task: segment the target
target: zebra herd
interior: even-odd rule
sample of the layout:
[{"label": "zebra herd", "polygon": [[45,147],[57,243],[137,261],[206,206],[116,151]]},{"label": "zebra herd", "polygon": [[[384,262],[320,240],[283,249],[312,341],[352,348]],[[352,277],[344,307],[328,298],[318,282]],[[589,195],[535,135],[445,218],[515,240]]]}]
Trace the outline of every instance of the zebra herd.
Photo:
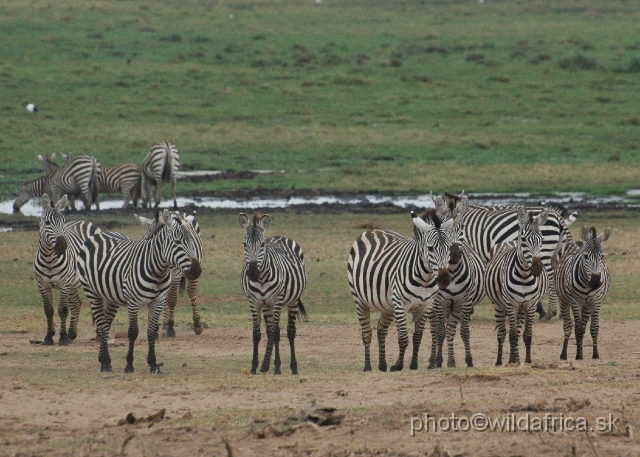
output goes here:
[{"label": "zebra herd", "polygon": [[[429,322],[432,343],[428,368],[442,367],[444,339],[448,347],[448,367],[456,366],[453,348],[458,324],[464,345],[466,366],[473,367],[469,323],[475,307],[486,295],[494,305],[498,344],[496,365],[502,365],[503,343],[508,331],[510,347],[508,364],[520,364],[518,346],[521,330],[526,350],[525,363],[531,363],[532,324],[543,297],[550,292],[549,310],[540,317],[548,320],[555,315],[558,303],[564,323],[564,342],[561,359],[566,359],[568,342],[575,320],[576,359],[582,359],[583,334],[590,318],[594,360],[599,357],[597,342],[600,304],[610,288],[610,274],[605,262],[602,244],[612,235],[610,227],[599,235],[594,227],[582,227],[579,242],[574,242],[568,228],[576,220],[577,212],[563,219],[564,208],[551,204],[533,208],[470,205],[466,194],[434,196],[434,208],[419,215],[412,211],[413,239],[388,230],[370,230],[358,237],[350,250],[347,268],[349,286],[354,299],[365,351],[364,371],[370,371],[371,311],[380,312],[377,330],[379,354],[378,369],[386,372],[385,341],[390,324],[396,321],[400,355],[389,371],[402,371],[409,342],[407,316],[414,313],[415,323],[410,369],[417,369],[419,350],[425,326]],[[138,335],[138,311],[144,304],[149,307],[147,362],[152,373],[158,373],[162,364],[157,362],[155,351],[162,311],[168,337],[175,336],[173,314],[179,289],[187,288],[192,303],[194,332],[200,335],[202,328],[197,302],[197,287],[204,251],[199,227],[193,215],[157,209],[154,220],[135,216],[148,230],[142,238],[134,241],[116,232],[104,232],[87,221],[66,222],[61,212],[67,205],[66,194],[53,204],[47,194],[43,195],[39,245],[34,264],[37,285],[42,296],[48,327],[44,344],[54,344],[52,288],[62,289],[58,313],[61,321],[59,345],[76,339],[80,301],[77,290],[82,287],[90,302],[97,333],[101,371],[112,371],[108,345],[108,332],[119,306],[127,306],[129,347],[125,372],[133,372],[133,348]],[[241,286],[250,303],[253,325],[253,350],[251,374],[258,370],[262,316],[266,324],[267,345],[259,372],[268,372],[273,352],[275,374],[281,374],[280,344],[280,315],[284,307],[287,311],[287,337],[290,345],[292,374],[298,374],[295,352],[296,320],[308,316],[301,300],[307,280],[302,249],[294,240],[281,236],[265,237],[270,224],[269,216],[239,214],[238,222],[244,233],[245,264],[241,274]],[[68,333],[65,322],[70,310],[71,316]]]},{"label": "zebra herd", "polygon": [[87,210],[94,204],[99,211],[99,193],[109,194],[122,193],[124,199],[123,207],[129,207],[130,201],[135,209],[138,205],[138,201],[142,200],[142,206],[151,207],[152,187],[155,187],[154,203],[157,208],[161,199],[165,182],[171,184],[174,207],[177,208],[176,195],[176,181],[179,168],[179,151],[172,143],[164,141],[153,146],[142,162],[142,169],[131,163],[127,163],[103,168],[96,158],[86,154],[74,155],[62,154],[63,163],[59,165],[56,161],[55,153],[50,156],[37,155],[43,166],[45,175],[22,184],[13,205],[15,213],[32,198],[38,198],[47,193],[55,203],[66,193],[71,209],[75,210],[75,198],[80,198]]}]

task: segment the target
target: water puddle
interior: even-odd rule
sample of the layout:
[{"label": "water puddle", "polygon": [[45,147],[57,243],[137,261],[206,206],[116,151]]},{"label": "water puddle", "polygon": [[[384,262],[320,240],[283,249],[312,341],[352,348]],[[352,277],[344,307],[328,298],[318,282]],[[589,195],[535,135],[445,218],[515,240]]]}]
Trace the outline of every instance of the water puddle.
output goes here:
[{"label": "water puddle", "polygon": [[[177,199],[178,207],[198,207],[216,209],[229,209],[246,210],[308,206],[330,205],[355,206],[391,205],[401,208],[433,208],[433,202],[429,194],[413,196],[385,196],[381,195],[327,196],[278,198],[263,198],[259,197],[242,199],[236,199],[209,197],[181,197]],[[523,204],[529,206],[538,205],[542,199],[562,203],[571,209],[572,206],[580,207],[591,206],[595,207],[612,204],[618,207],[640,207],[640,201],[616,196],[594,197],[581,193],[560,193],[547,197],[541,197],[527,193],[505,194],[479,194],[469,193],[469,198],[471,203],[498,206]],[[29,216],[39,216],[41,212],[40,201],[32,200],[21,208],[21,214]],[[103,200],[101,204],[101,209],[117,209],[122,207],[122,200]],[[0,213],[9,214],[13,212],[12,201],[0,202]],[[160,207],[171,208],[173,202],[169,200],[163,200]],[[636,196],[636,190],[628,192],[628,196]]]}]

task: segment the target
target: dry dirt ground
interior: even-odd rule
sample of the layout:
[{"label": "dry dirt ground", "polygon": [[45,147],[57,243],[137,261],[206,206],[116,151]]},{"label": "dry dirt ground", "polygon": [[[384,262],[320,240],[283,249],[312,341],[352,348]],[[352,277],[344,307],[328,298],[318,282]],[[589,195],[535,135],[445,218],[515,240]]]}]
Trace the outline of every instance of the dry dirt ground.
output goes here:
[{"label": "dry dirt ground", "polygon": [[[358,325],[319,325],[313,322],[299,323],[297,345],[300,376],[290,375],[288,343],[283,344],[283,375],[248,375],[251,355],[250,325],[210,328],[198,337],[182,325],[175,340],[162,339],[158,347],[159,360],[165,362],[163,375],[149,375],[145,362],[146,344],[138,342],[134,374],[123,375],[126,339],[115,338],[111,347],[114,373],[100,373],[95,342],[91,341],[91,329],[82,329],[77,342],[67,347],[29,344],[43,335],[19,333],[0,336],[0,456],[115,455],[142,456],[295,456],[362,456],[367,455],[419,456],[533,456],[589,456],[640,455],[639,432],[628,431],[640,426],[640,338],[638,321],[606,321],[601,326],[600,361],[561,362],[559,358],[562,332],[561,321],[534,326],[533,366],[494,368],[496,345],[492,322],[472,322],[472,347],[476,368],[425,369],[430,342],[423,341],[419,370],[396,373],[362,372],[363,352]],[[453,414],[467,417],[480,412],[498,419],[514,412],[516,417],[545,415],[585,417],[593,428],[596,417],[612,415],[620,418],[613,432],[421,432],[410,435],[411,416],[424,417],[425,412],[437,418]],[[315,401],[317,405],[338,408],[334,414],[343,416],[340,425],[316,426],[287,419],[305,401]],[[397,353],[396,332],[391,330],[388,341],[388,362],[392,362]],[[117,425],[130,413],[139,419],[135,424]],[[456,343],[458,365],[464,364],[461,343]],[[165,408],[164,420],[145,419]],[[584,353],[591,356],[590,337]],[[377,344],[371,348],[377,362]],[[576,349],[570,345],[570,360]]]}]

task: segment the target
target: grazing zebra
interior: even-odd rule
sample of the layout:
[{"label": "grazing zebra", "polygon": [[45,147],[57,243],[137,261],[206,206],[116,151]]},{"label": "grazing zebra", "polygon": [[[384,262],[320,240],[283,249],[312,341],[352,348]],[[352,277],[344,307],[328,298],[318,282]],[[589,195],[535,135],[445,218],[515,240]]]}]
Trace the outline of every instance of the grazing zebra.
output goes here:
[{"label": "grazing zebra", "polygon": [[[451,278],[451,282],[448,287],[440,289],[434,304],[437,314],[443,313],[448,345],[448,367],[455,367],[454,342],[458,322],[462,323],[460,332],[465,348],[465,361],[468,367],[472,367],[473,363],[470,348],[470,340],[469,321],[475,305],[479,303],[485,295],[484,288],[484,272],[485,264],[464,237],[464,222],[460,222],[453,227],[449,235],[452,244],[449,271]],[[441,358],[443,340],[439,344],[439,358]]]},{"label": "grazing zebra", "polygon": [[155,185],[155,207],[157,208],[162,197],[164,183],[171,183],[174,208],[177,208],[176,193],[176,186],[177,174],[179,170],[179,152],[175,146],[169,142],[164,141],[153,146],[142,162],[142,173],[144,185],[143,192],[143,205],[148,208],[151,204],[151,187]]},{"label": "grazing zebra", "polygon": [[25,204],[32,198],[39,198],[44,194],[50,194],[51,192],[49,185],[49,178],[46,176],[42,176],[23,183],[18,191],[18,195],[15,200],[13,206],[13,212],[15,213],[19,212],[21,207]]},{"label": "grazing zebra", "polygon": [[[45,315],[47,319],[47,333],[42,344],[49,345],[53,344],[53,337],[55,333],[53,318],[52,288],[60,289],[61,295],[58,313],[61,323],[59,345],[66,345],[77,337],[77,326],[80,308],[80,300],[77,292],[80,286],[76,268],[76,255],[85,240],[91,236],[101,231],[91,223],[83,221],[76,221],[65,223],[65,219],[60,212],[66,207],[67,199],[64,195],[52,208],[49,197],[46,193],[42,197],[42,206],[43,210],[40,221],[40,232],[39,243],[34,262],[34,276],[43,301]],[[70,308],[71,318],[68,334],[66,328],[66,320]]]},{"label": "grazing zebra", "polygon": [[496,366],[502,365],[503,344],[506,334],[505,316],[509,321],[510,356],[508,364],[519,364],[518,343],[520,330],[524,320],[524,330],[523,335],[526,351],[525,363],[531,363],[532,326],[537,304],[547,291],[549,284],[547,272],[541,258],[543,243],[543,236],[540,228],[547,221],[548,211],[544,208],[536,217],[534,211],[528,211],[524,206],[520,206],[517,213],[519,228],[516,240],[497,244],[491,251],[491,257],[486,267],[485,276],[485,291],[494,305],[498,344],[498,353]]},{"label": "grazing zebra", "polygon": [[599,312],[602,301],[609,291],[611,283],[609,270],[604,260],[604,253],[602,244],[610,238],[612,231],[609,227],[602,233],[598,235],[594,226],[588,228],[583,226],[580,233],[581,242],[568,244],[559,250],[557,254],[553,259],[557,277],[555,285],[557,291],[560,309],[564,324],[564,338],[563,349],[560,357],[563,361],[567,359],[567,348],[573,325],[570,314],[572,311],[575,322],[575,332],[577,351],[575,360],[581,360],[583,356],[583,339],[587,323],[591,317],[590,331],[593,341],[593,359],[599,359],[598,346]]},{"label": "grazing zebra", "polygon": [[[440,203],[436,202],[436,211],[443,221],[455,217],[454,209],[460,206],[468,206],[462,217],[465,238],[485,263],[489,260],[492,248],[502,242],[516,240],[519,229],[518,215],[518,207],[514,206],[494,207],[479,205],[469,205],[464,192],[460,195],[447,193]],[[541,303],[536,307],[542,321],[548,321],[557,314],[557,302],[556,293],[553,287],[554,276],[551,264],[551,258],[559,243],[563,242],[568,243],[574,241],[564,218],[552,209],[548,214],[548,219],[546,224],[542,229],[543,242],[541,252],[541,259],[548,275],[550,283],[548,312],[545,314]],[[542,211],[544,207],[528,208],[538,214]],[[570,223],[574,221],[577,213],[573,213],[569,219]]]},{"label": "grazing zebra", "polygon": [[[174,312],[177,301],[177,295],[179,290],[183,293],[186,280],[186,289],[191,302],[193,319],[193,328],[196,335],[200,335],[203,330],[200,313],[197,300],[197,293],[198,279],[187,279],[178,269],[171,268],[171,285],[166,297],[166,302],[164,308],[164,317],[163,326],[167,332],[166,337],[175,337],[176,335],[174,328]],[[196,220],[192,219],[191,224],[183,226],[190,234],[194,244],[195,257],[202,264],[203,255],[204,251],[200,234],[200,228]],[[156,230],[156,220],[134,215],[141,225],[147,225],[148,229],[144,237],[148,238],[152,237]],[[186,221],[187,215],[182,212],[182,216]]]},{"label": "grazing zebra", "polygon": [[[38,157],[42,162],[46,173],[49,178],[49,183],[52,193],[52,198],[54,201],[59,199],[61,194],[66,194],[72,196],[79,195],[85,206],[85,209],[91,209],[91,204],[95,203],[99,207],[97,201],[97,180],[102,170],[100,163],[94,157],[83,154],[78,156],[70,155],[62,155],[66,159],[59,168],[52,158],[39,156]],[[75,205],[73,202],[72,206],[75,210]]]},{"label": "grazing zebra", "polygon": [[251,373],[255,375],[258,364],[258,347],[261,337],[260,325],[262,312],[265,320],[267,336],[267,346],[260,372],[265,373],[269,371],[271,353],[275,344],[274,374],[281,374],[281,363],[279,351],[280,331],[280,313],[284,306],[288,311],[287,336],[290,344],[291,356],[290,366],[293,376],[298,374],[294,342],[296,331],[296,321],[299,311],[306,320],[307,314],[300,298],[306,286],[306,275],[304,263],[304,255],[300,246],[293,240],[280,236],[266,238],[265,233],[270,223],[270,216],[254,214],[251,221],[245,213],[239,213],[238,220],[240,227],[245,231],[243,243],[246,263],[243,268],[241,278],[242,288],[250,303],[253,325],[253,353]]},{"label": "grazing zebra", "polygon": [[164,210],[161,224],[158,211],[156,215],[157,232],[152,238],[135,240],[130,240],[120,234],[102,233],[92,236],[83,246],[78,256],[78,269],[82,286],[91,304],[92,313],[97,326],[100,343],[99,361],[101,365],[101,371],[111,371],[112,367],[107,343],[110,326],[119,306],[127,306],[129,323],[128,330],[129,345],[125,373],[133,373],[133,348],[138,335],[138,311],[144,305],[149,305],[149,319],[147,336],[149,349],[147,360],[151,373],[159,373],[161,364],[157,363],[155,352],[159,320],[166,294],[171,282],[170,267],[177,268],[189,279],[197,279],[201,273],[201,267],[196,258],[190,233],[184,227],[192,223],[192,216],[184,218]]},{"label": "grazing zebra", "polygon": [[117,193],[122,192],[124,199],[123,208],[127,207],[131,200],[135,209],[137,208],[138,200],[141,196],[142,190],[142,182],[141,171],[136,165],[129,163],[102,168],[102,172],[96,181],[98,192],[103,193]]},{"label": "grazing zebra", "polygon": [[410,368],[417,369],[419,348],[427,318],[431,323],[432,346],[429,368],[441,366],[442,360],[435,355],[442,331],[442,315],[436,315],[434,304],[439,288],[444,289],[449,286],[451,279],[449,271],[451,244],[448,234],[459,220],[459,216],[443,225],[434,210],[429,210],[419,217],[413,211],[411,215],[414,225],[414,238],[407,238],[397,233],[384,230],[367,231],[357,238],[351,249],[348,264],[348,279],[362,331],[362,337],[365,349],[365,360],[364,371],[371,371],[370,346],[372,335],[370,316],[371,310],[380,312],[380,319],[377,326],[377,333],[379,349],[379,371],[386,371],[385,341],[389,326],[395,318],[397,326],[400,352],[396,363],[391,367],[391,371],[403,370],[404,364],[404,354],[408,344],[406,321],[406,312],[416,312],[415,327],[413,338],[413,350]]}]

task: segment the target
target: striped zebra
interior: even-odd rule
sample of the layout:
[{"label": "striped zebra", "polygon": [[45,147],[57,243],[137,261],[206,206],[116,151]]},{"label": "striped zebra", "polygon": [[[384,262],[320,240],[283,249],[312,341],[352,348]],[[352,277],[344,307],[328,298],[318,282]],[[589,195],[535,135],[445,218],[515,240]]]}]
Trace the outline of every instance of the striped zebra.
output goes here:
[{"label": "striped zebra", "polygon": [[161,364],[157,363],[155,352],[155,342],[158,337],[159,318],[171,281],[170,268],[178,268],[188,279],[197,279],[201,273],[201,267],[196,258],[190,233],[184,227],[191,224],[192,215],[184,219],[165,210],[162,214],[162,224],[159,219],[160,211],[156,215],[157,233],[149,239],[130,240],[119,234],[105,232],[92,236],[83,246],[78,256],[78,269],[82,286],[91,304],[92,313],[97,326],[100,343],[99,360],[102,371],[112,371],[107,341],[112,321],[120,306],[127,306],[129,324],[128,329],[129,346],[126,361],[125,373],[133,373],[133,348],[138,335],[138,311],[144,305],[149,305],[148,340],[148,355],[147,360],[151,373],[159,373]]},{"label": "striped zebra", "polygon": [[[49,345],[53,344],[53,337],[55,333],[53,318],[52,288],[60,289],[61,295],[58,313],[61,322],[59,344],[66,345],[77,337],[77,326],[81,303],[78,294],[80,286],[76,268],[76,255],[85,240],[101,231],[91,223],[83,221],[76,221],[65,223],[64,216],[59,212],[66,208],[67,200],[65,195],[52,207],[49,196],[45,193],[42,197],[42,213],[40,221],[40,230],[39,243],[34,262],[34,276],[43,302],[45,315],[47,320],[47,333],[42,344]],[[66,329],[66,320],[70,309],[71,317],[68,333]]]},{"label": "striped zebra", "polygon": [[416,312],[415,329],[413,336],[413,350],[410,368],[417,369],[419,347],[428,317],[431,325],[432,347],[429,368],[440,367],[443,359],[436,357],[437,346],[442,336],[442,315],[437,315],[433,304],[439,290],[449,286],[451,279],[449,271],[451,244],[448,235],[461,216],[443,225],[434,210],[428,210],[419,217],[413,211],[411,215],[414,225],[414,238],[407,238],[395,232],[383,230],[367,231],[357,238],[351,249],[348,262],[348,279],[362,331],[362,338],[365,349],[365,360],[364,371],[371,371],[370,350],[372,335],[370,316],[371,310],[380,312],[377,330],[379,353],[379,371],[387,372],[385,341],[389,326],[395,319],[398,331],[399,356],[391,371],[401,371],[404,366],[404,356],[408,343],[406,316],[407,312]]},{"label": "striped zebra", "polygon": [[[434,304],[437,314],[443,313],[448,345],[448,367],[455,367],[454,342],[458,321],[461,325],[460,333],[465,347],[465,361],[468,367],[473,367],[473,362],[470,347],[470,337],[469,322],[475,305],[479,303],[485,296],[484,287],[484,273],[485,263],[466,240],[464,236],[464,222],[460,222],[454,226],[449,235],[452,244],[449,271],[451,278],[449,286],[440,289]],[[438,349],[438,357],[442,358],[442,346],[443,342],[441,339]]]},{"label": "striped zebra", "polygon": [[[122,192],[124,200],[123,208],[127,208],[130,200],[133,204],[133,208],[137,208],[138,200],[141,196],[142,190],[142,182],[141,171],[136,165],[129,163],[102,168],[102,172],[98,177],[96,182],[98,192],[110,194]],[[99,201],[95,202],[99,205]]]},{"label": "striped zebra", "polygon": [[519,206],[517,217],[519,228],[516,240],[495,245],[491,251],[491,257],[486,267],[485,276],[485,291],[494,305],[498,344],[498,353],[496,366],[502,365],[503,344],[506,334],[505,316],[509,321],[510,352],[509,364],[520,364],[518,343],[520,331],[524,323],[523,337],[526,350],[525,363],[531,363],[532,326],[537,304],[547,291],[549,284],[547,271],[541,259],[544,238],[541,228],[547,221],[548,210],[543,208],[536,217],[535,211],[529,211],[523,206]]},{"label": "striped zebra", "polygon": [[242,288],[250,303],[253,325],[253,352],[251,373],[255,375],[258,364],[258,347],[261,337],[260,323],[262,314],[265,320],[267,336],[267,345],[260,372],[265,373],[269,371],[271,353],[275,344],[274,374],[281,374],[281,363],[279,351],[280,331],[280,313],[284,306],[288,311],[287,336],[290,344],[291,356],[290,366],[293,376],[298,374],[294,343],[296,332],[296,321],[299,312],[306,320],[307,314],[300,297],[305,289],[307,279],[304,264],[304,255],[301,248],[294,240],[281,236],[266,238],[265,233],[270,223],[270,216],[254,214],[251,220],[246,214],[240,213],[238,217],[239,226],[245,231],[243,242],[244,246],[245,262],[241,277]]},{"label": "striped zebra", "polygon": [[593,341],[593,359],[599,359],[598,346],[599,312],[602,301],[610,289],[611,281],[608,267],[604,261],[603,243],[610,238],[612,231],[609,227],[602,233],[598,235],[594,226],[588,228],[583,226],[580,233],[581,242],[568,244],[560,249],[553,259],[557,277],[555,285],[557,293],[564,325],[564,340],[561,360],[567,360],[567,348],[573,325],[571,317],[571,312],[575,321],[575,333],[577,350],[575,359],[580,361],[583,357],[583,339],[587,323],[591,317],[590,331]]},{"label": "striped zebra", "polygon": [[25,204],[32,198],[39,198],[44,194],[50,194],[51,192],[49,185],[49,178],[46,176],[42,176],[23,183],[19,189],[18,194],[13,204],[13,212],[15,213],[19,212],[21,207]]},{"label": "striped zebra", "polygon": [[[171,267],[171,285],[166,297],[166,302],[164,306],[164,314],[163,329],[167,330],[166,337],[175,337],[176,335],[174,328],[174,312],[177,301],[178,290],[182,295],[186,284],[186,290],[191,302],[193,321],[193,328],[196,335],[201,335],[203,328],[197,298],[197,293],[198,279],[187,279],[180,270]],[[191,219],[191,224],[183,226],[185,230],[189,232],[193,241],[195,253],[195,258],[202,264],[204,251],[200,234],[200,229],[199,225],[195,219]],[[134,215],[140,224],[148,227],[147,231],[144,237],[148,238],[152,237],[156,230],[156,220]],[[187,215],[182,212],[182,218],[187,220]]]},{"label": "striped zebra", "polygon": [[[56,169],[57,165],[52,158],[37,156],[43,163],[46,173],[49,178],[49,183],[54,201],[58,200],[62,194],[74,196],[78,195],[85,205],[85,209],[91,209],[91,205],[97,202],[97,180],[102,171],[101,165],[94,157],[84,154],[80,155],[63,155],[65,160],[63,164]],[[75,203],[71,205],[75,210]]]},{"label": "striped zebra", "polygon": [[155,185],[155,206],[157,209],[162,197],[164,183],[171,183],[174,208],[177,208],[176,193],[176,186],[177,174],[179,170],[179,151],[172,143],[165,141],[153,146],[142,162],[142,173],[144,186],[142,191],[143,197],[143,205],[148,208],[151,204],[151,187]]},{"label": "striped zebra", "polygon": [[[495,207],[479,205],[469,205],[464,191],[459,195],[446,193],[444,199],[436,203],[436,210],[439,216],[445,221],[455,216],[454,209],[468,206],[467,210],[463,212],[462,220],[464,224],[465,238],[485,263],[489,260],[493,246],[503,242],[516,240],[519,230],[518,207],[514,206]],[[541,303],[537,305],[537,311],[543,321],[548,321],[557,314],[557,301],[555,289],[553,285],[554,277],[551,258],[559,243],[569,243],[574,240],[562,215],[554,210],[548,211],[547,223],[542,229],[543,242],[541,252],[541,259],[548,275],[551,286],[549,292],[549,308],[546,315]],[[535,207],[529,209],[538,214],[546,207]],[[573,213],[567,222],[574,222],[577,213]]]}]

